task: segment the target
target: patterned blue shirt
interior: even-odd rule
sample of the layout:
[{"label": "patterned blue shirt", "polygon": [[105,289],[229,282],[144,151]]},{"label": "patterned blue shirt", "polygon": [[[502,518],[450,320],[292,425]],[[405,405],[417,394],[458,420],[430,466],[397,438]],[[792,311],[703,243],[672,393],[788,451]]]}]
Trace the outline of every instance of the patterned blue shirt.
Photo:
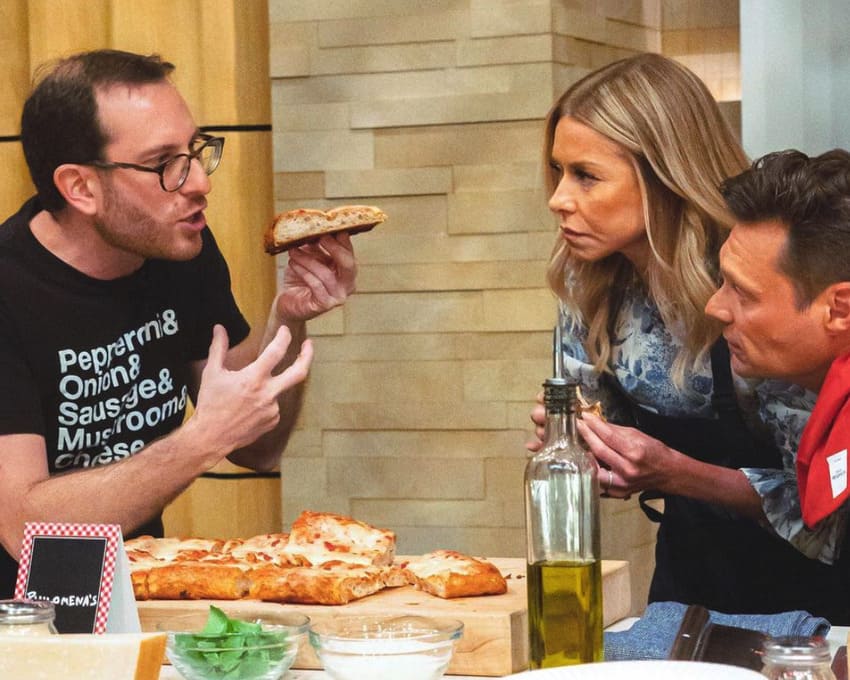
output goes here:
[{"label": "patterned blue shirt", "polygon": [[[735,388],[744,419],[751,428],[772,437],[780,450],[783,469],[741,469],[761,499],[763,510],[772,530],[807,556],[831,564],[837,559],[837,551],[846,521],[846,512],[833,513],[813,530],[806,529],[802,521],[795,469],[796,453],[800,437],[813,407],[817,395],[800,387],[774,380],[752,381],[734,376]],[[641,407],[663,416],[712,418],[716,415],[711,403],[713,379],[708,355],[686,372],[682,389],[672,382],[671,373],[676,353],[681,346],[680,333],[671,333],[665,326],[656,306],[640,288],[633,286],[627,290],[617,318],[609,366],[623,390]],[[608,420],[632,426],[632,419],[622,403],[621,396],[600,382],[598,373],[589,362],[583,343],[587,336],[587,328],[569,310],[561,309],[561,317],[565,373],[581,380],[583,391],[588,398],[601,400]]]}]

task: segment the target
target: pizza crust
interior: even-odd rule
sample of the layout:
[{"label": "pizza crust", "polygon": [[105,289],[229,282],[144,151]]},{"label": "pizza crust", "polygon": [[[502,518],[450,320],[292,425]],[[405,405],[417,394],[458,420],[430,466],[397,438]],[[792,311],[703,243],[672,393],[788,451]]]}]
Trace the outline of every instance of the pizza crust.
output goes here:
[{"label": "pizza crust", "polygon": [[589,402],[582,394],[580,387],[576,388],[578,407],[578,411],[579,417],[585,413],[589,413],[598,417],[603,420],[607,421],[604,415],[601,401]]},{"label": "pizza crust", "polygon": [[264,250],[270,254],[276,254],[319,239],[323,235],[345,231],[354,234],[370,230],[386,220],[386,215],[380,208],[364,205],[339,206],[326,212],[320,210],[299,208],[282,213],[276,216],[264,234]]},{"label": "pizza crust", "polygon": [[321,566],[279,568],[275,567],[262,567],[252,571],[249,598],[286,603],[340,605],[371,595],[383,589],[385,585],[381,567],[365,567],[337,562],[325,564]]},{"label": "pizza crust", "polygon": [[249,570],[241,566],[223,563],[186,561],[157,567],[147,571],[145,590],[148,599],[175,600],[195,600],[200,599],[233,600],[241,599],[247,596],[250,590]]}]

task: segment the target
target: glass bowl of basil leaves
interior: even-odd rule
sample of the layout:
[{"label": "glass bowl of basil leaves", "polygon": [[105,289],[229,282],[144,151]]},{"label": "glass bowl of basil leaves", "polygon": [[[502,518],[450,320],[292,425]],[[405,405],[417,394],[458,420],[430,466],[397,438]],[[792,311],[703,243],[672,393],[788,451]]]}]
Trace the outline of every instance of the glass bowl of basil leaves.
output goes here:
[{"label": "glass bowl of basil leaves", "polygon": [[211,606],[205,622],[196,615],[176,616],[161,622],[157,628],[167,633],[166,654],[173,667],[187,680],[279,680],[292,665],[309,626],[309,617],[299,614],[285,611],[263,618],[248,620],[230,617],[218,607]]}]

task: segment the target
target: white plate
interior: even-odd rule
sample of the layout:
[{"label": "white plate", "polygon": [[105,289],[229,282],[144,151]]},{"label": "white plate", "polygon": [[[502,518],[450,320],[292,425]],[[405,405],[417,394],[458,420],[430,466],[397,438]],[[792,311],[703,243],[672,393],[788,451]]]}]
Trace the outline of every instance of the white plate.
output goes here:
[{"label": "white plate", "polygon": [[764,680],[764,676],[754,671],[734,666],[690,661],[641,660],[639,661],[626,661],[606,662],[528,671],[506,677],[527,680],[681,680]]}]

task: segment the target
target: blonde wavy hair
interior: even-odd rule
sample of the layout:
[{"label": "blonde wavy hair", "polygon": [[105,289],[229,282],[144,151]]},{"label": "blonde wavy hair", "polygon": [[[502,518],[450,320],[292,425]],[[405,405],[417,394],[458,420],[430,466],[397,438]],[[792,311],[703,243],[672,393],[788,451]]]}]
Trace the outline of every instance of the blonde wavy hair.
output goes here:
[{"label": "blonde wavy hair", "polygon": [[704,83],[685,67],[661,55],[647,53],[612,63],[578,81],[561,96],[547,116],[544,153],[547,187],[551,196],[560,177],[550,161],[558,120],[568,115],[628,150],[636,171],[642,198],[647,237],[653,255],[646,271],[637,273],[629,260],[617,253],[595,262],[584,262],[575,257],[566,241],[559,235],[546,272],[551,288],[567,307],[580,315],[589,329],[585,350],[598,371],[608,371],[614,322],[624,288],[636,280],[644,285],[669,331],[684,341],[674,363],[672,378],[681,387],[686,369],[702,358],[719,335],[719,325],[704,315],[705,304],[717,288],[718,252],[733,223],[718,189],[721,181],[748,168],[747,158]]}]

